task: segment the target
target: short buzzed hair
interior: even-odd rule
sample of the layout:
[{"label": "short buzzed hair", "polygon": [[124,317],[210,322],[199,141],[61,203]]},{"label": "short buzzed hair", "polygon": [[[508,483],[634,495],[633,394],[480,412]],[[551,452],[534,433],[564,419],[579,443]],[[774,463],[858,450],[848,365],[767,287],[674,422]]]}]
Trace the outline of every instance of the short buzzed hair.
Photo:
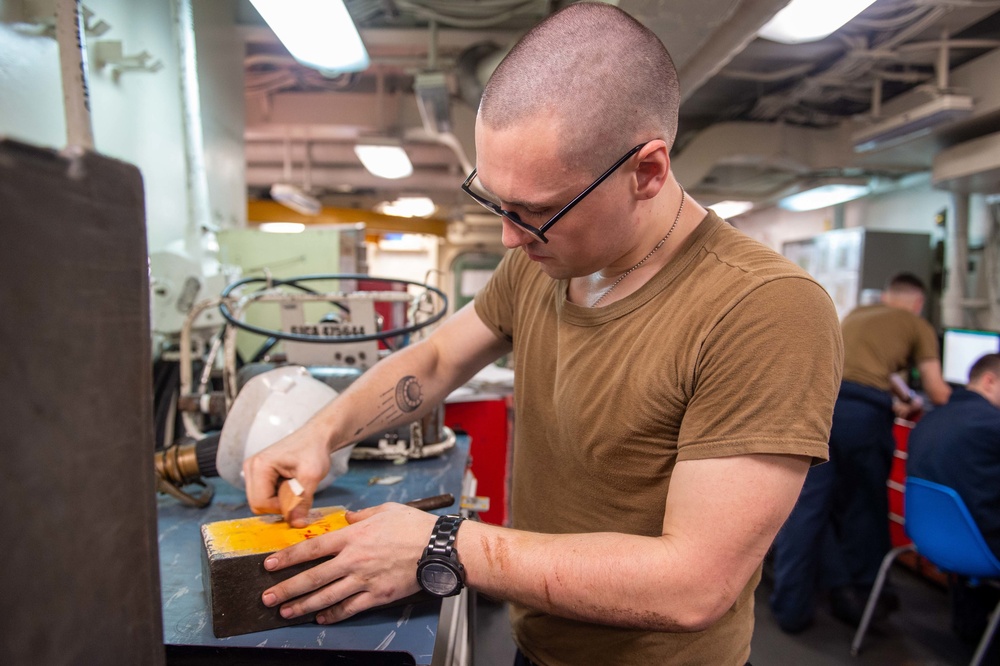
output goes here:
[{"label": "short buzzed hair", "polygon": [[926,288],[922,280],[911,273],[904,272],[895,275],[887,282],[887,291],[898,293],[911,292],[918,292],[922,294],[926,294]]},{"label": "short buzzed hair", "polygon": [[971,367],[969,373],[969,384],[978,381],[985,373],[990,372],[1000,378],[1000,354],[990,353],[979,358]]},{"label": "short buzzed hair", "polygon": [[480,121],[490,128],[504,130],[544,110],[556,113],[559,123],[562,157],[575,167],[605,166],[639,142],[662,138],[670,148],[676,136],[680,97],[677,73],[669,54],[657,35],[621,9],[604,3],[573,3],[536,25],[519,41],[498,66],[485,87],[479,110]]}]

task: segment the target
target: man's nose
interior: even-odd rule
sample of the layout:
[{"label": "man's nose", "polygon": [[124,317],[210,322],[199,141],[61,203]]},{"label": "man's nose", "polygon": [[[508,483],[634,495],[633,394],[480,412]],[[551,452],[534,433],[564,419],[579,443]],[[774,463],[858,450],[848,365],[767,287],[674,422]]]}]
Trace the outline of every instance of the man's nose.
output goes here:
[{"label": "man's nose", "polygon": [[502,223],[502,243],[508,249],[514,249],[529,244],[535,240],[535,238],[505,217],[501,217]]}]

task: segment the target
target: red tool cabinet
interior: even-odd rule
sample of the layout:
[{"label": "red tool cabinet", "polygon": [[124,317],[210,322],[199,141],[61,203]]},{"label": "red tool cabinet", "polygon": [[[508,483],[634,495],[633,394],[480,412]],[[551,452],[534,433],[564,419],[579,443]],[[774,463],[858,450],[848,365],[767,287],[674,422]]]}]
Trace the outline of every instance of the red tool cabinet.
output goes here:
[{"label": "red tool cabinet", "polygon": [[[892,429],[896,444],[893,461],[887,486],[889,505],[889,527],[892,546],[896,547],[912,542],[906,535],[904,527],[905,519],[905,498],[906,462],[908,455],[908,437],[915,423],[897,418]],[[900,556],[899,561],[920,575],[945,585],[948,577],[927,560],[909,551]]]},{"label": "red tool cabinet", "polygon": [[480,513],[480,518],[487,523],[504,526],[508,519],[509,486],[510,420],[512,405],[510,396],[469,396],[457,401],[448,401],[445,406],[445,425],[452,429],[467,432],[471,441],[470,447],[471,467],[478,483],[477,495],[490,497],[490,509]]}]

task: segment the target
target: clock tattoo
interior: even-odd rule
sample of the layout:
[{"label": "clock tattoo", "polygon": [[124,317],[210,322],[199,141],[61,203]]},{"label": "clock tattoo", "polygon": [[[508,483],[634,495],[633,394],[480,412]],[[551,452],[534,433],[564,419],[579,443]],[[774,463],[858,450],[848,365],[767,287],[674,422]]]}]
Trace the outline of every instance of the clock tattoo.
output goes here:
[{"label": "clock tattoo", "polygon": [[423,404],[422,388],[416,376],[408,375],[399,380],[395,386],[383,392],[379,397],[378,413],[365,427],[369,427],[375,423],[391,424],[402,415],[416,411]]},{"label": "clock tattoo", "polygon": [[422,403],[421,386],[415,376],[406,376],[397,383],[395,391],[395,398],[398,408],[405,413],[415,411]]}]

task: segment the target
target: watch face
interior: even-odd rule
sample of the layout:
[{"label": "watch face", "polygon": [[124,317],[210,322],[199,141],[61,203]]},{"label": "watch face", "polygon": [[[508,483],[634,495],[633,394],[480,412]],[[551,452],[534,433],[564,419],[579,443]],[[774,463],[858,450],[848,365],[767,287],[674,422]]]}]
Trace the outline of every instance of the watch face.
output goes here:
[{"label": "watch face", "polygon": [[450,565],[445,562],[432,560],[422,563],[420,570],[420,584],[427,592],[439,596],[449,596],[457,592],[460,586],[459,578]]}]

